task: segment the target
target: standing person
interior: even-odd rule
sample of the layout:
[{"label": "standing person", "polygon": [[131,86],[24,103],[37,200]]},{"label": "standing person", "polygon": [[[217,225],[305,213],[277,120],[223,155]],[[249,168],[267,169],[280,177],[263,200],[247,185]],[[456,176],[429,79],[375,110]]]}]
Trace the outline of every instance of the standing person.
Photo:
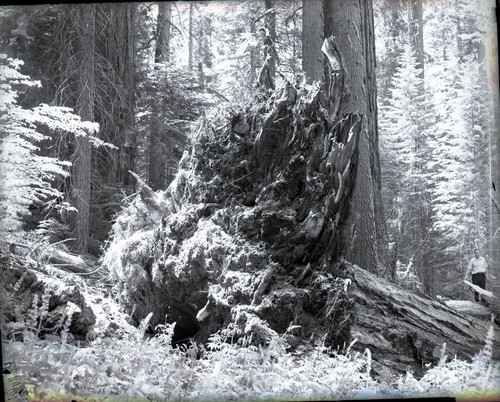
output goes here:
[{"label": "standing person", "polygon": [[[480,256],[480,250],[476,248],[474,252],[475,256],[469,262],[465,278],[466,280],[469,272],[473,275],[471,276],[473,284],[478,286],[483,289],[485,289],[486,283],[486,279],[487,263],[484,257]],[[474,292],[475,300],[476,302],[480,301],[480,296],[478,292]]]}]

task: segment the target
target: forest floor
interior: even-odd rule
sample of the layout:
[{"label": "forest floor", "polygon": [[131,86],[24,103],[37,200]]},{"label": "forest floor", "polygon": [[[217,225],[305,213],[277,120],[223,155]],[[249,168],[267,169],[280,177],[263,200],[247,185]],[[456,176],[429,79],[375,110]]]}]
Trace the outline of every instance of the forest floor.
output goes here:
[{"label": "forest floor", "polygon": [[[8,400],[52,401],[173,400],[238,400],[242,399],[277,400],[303,400],[427,396],[458,396],[464,399],[496,400],[500,386],[499,364],[491,359],[491,338],[495,336],[493,324],[485,342],[485,348],[470,362],[446,356],[444,350],[438,365],[427,365],[425,374],[418,379],[411,371],[392,378],[377,378],[372,374],[371,351],[355,352],[352,347],[356,340],[344,350],[334,352],[313,345],[301,347],[290,353],[284,336],[275,336],[267,346],[254,346],[248,339],[232,342],[219,333],[212,336],[206,346],[193,342],[173,347],[172,338],[175,324],[158,325],[154,335],[149,327],[149,316],[137,327],[131,325],[130,318],[118,303],[107,276],[96,258],[85,257],[90,274],[74,273],[53,265],[41,250],[47,245],[41,241],[38,252],[33,245],[29,253],[14,255],[2,247],[2,276],[6,281],[1,285],[4,317],[2,329],[3,375]],[[57,292],[75,287],[93,312],[94,321],[78,322],[83,316],[74,305],[78,299],[67,300]],[[60,322],[51,328],[49,318],[61,305],[60,301],[65,302],[65,309],[59,309]],[[451,305],[463,310],[471,307],[471,301],[450,301]],[[68,306],[74,306],[74,313],[67,314]],[[82,326],[86,326],[87,334],[82,338]],[[473,305],[476,310],[484,310],[483,306]]]}]

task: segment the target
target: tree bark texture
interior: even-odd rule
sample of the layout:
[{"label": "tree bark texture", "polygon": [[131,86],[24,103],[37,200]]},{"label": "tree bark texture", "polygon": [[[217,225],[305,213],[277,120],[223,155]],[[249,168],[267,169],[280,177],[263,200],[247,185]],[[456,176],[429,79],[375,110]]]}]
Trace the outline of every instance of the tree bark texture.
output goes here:
[{"label": "tree bark texture", "polygon": [[374,88],[374,57],[372,53],[373,39],[373,20],[368,10],[372,8],[371,1],[357,1],[347,2],[340,0],[330,1],[330,15],[324,17],[330,20],[331,30],[343,60],[345,75],[345,92],[340,105],[340,113],[359,111],[363,116],[359,152],[359,159],[356,180],[352,201],[351,212],[347,226],[349,247],[346,251],[346,258],[372,272],[378,272],[379,256],[378,257],[376,218],[382,211],[378,210],[376,216],[375,205],[376,195],[374,189],[373,181],[378,179],[372,175],[379,173],[379,167],[371,165],[375,162],[373,153],[378,140],[376,121],[376,92],[372,92]]},{"label": "tree bark texture", "polygon": [[[358,341],[355,347],[362,351],[366,348],[370,349],[374,362],[374,369],[380,376],[389,375],[388,368],[403,373],[409,369],[414,371],[416,375],[421,375],[427,363],[437,363],[440,359],[443,343],[446,343],[446,353],[451,360],[455,355],[458,359],[469,360],[483,348],[489,326],[493,325],[488,318],[482,319],[465,314],[422,294],[411,292],[363,270],[355,266],[345,265],[346,276],[352,278],[351,294],[354,300],[356,318],[351,328],[352,336]],[[493,347],[495,360],[500,357],[500,343],[497,338]]]},{"label": "tree bark texture", "polygon": [[160,105],[154,103],[152,106],[152,113],[150,125],[150,131],[148,134],[149,139],[148,144],[148,184],[155,190],[164,189],[167,180],[166,175],[166,159],[165,155],[166,151],[165,139],[162,137],[166,135],[165,128],[161,131],[160,127],[162,127],[160,120]]},{"label": "tree bark texture", "polygon": [[160,1],[158,4],[157,31],[156,35],[157,39],[156,49],[155,54],[155,63],[164,63],[170,61],[170,47],[171,25],[171,2],[167,1]]},{"label": "tree bark texture", "polygon": [[306,75],[307,82],[320,81],[323,79],[324,62],[324,57],[321,51],[321,45],[324,39],[324,27],[323,4],[323,0],[309,0],[303,2],[303,18],[302,41],[302,68]]},{"label": "tree bark texture", "polygon": [[[500,91],[499,72],[500,66],[499,59],[500,61],[499,54],[500,30],[497,23],[497,43],[496,50],[493,55],[496,55],[496,77],[491,84],[494,99],[493,103],[495,128],[493,136],[495,140],[495,151],[494,156],[496,153],[495,167],[493,167],[494,175],[494,183],[496,184],[493,196],[496,201],[496,205],[500,207],[500,128]],[[494,242],[496,251],[497,276],[500,276],[500,213],[497,209],[497,226],[495,230]],[[500,17],[500,8],[496,8],[497,22]]]},{"label": "tree bark texture", "polygon": [[[75,16],[75,23],[78,34],[78,43],[80,62],[80,70],[78,86],[78,95],[75,109],[83,121],[94,121],[95,74],[94,67],[95,20],[95,4],[78,6]],[[92,148],[87,136],[75,137],[75,153],[72,159],[73,164],[71,197],[77,212],[75,227],[76,243],[76,249],[82,253],[87,252],[87,240],[89,232],[91,181],[91,160]]]},{"label": "tree bark texture", "polygon": [[124,108],[124,128],[125,136],[120,158],[122,167],[120,177],[122,183],[126,186],[134,183],[133,178],[129,175],[128,171],[135,171],[138,151],[137,137],[134,128],[135,124],[136,88],[135,60],[136,58],[136,40],[134,30],[136,18],[136,6],[132,3],[128,3],[122,6],[124,8],[123,23],[119,24],[121,35],[124,39],[126,45],[122,47],[123,51],[123,68],[122,77],[125,88],[125,94],[126,104]]},{"label": "tree bark texture", "polygon": [[387,256],[388,236],[382,192],[382,181],[379,145],[378,116],[376,69],[375,36],[374,27],[373,5],[369,2],[362,2],[364,9],[364,20],[366,21],[362,26],[365,31],[364,35],[366,38],[365,45],[367,97],[369,122],[368,129],[370,141],[370,164],[372,183],[376,236],[376,242],[378,262],[382,267],[387,267]]},{"label": "tree bark texture", "polygon": [[123,185],[133,184],[133,178],[128,174],[128,170],[135,170],[135,164],[137,156],[137,139],[134,131],[135,97],[136,88],[135,63],[136,44],[134,30],[136,15],[136,7],[132,2],[123,4],[110,4],[108,11],[110,19],[110,23],[106,25],[107,47],[105,55],[113,67],[118,82],[116,84],[120,91],[119,97],[123,100],[118,103],[120,107],[112,106],[115,115],[113,121],[116,137],[115,141],[120,147],[119,163],[120,167],[117,179]]}]

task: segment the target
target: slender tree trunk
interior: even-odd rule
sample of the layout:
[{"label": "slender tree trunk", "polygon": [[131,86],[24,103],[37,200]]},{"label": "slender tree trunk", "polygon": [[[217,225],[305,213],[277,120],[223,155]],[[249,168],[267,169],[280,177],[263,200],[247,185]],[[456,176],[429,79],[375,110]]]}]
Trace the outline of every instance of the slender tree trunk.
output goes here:
[{"label": "slender tree trunk", "polygon": [[492,268],[494,275],[500,278],[500,92],[498,56],[498,44],[490,40],[485,42],[485,54],[492,55],[486,59],[486,66],[488,79],[488,83],[493,111],[493,118],[490,125],[489,135],[490,171],[490,183],[489,187],[490,193],[490,220],[489,224],[490,228],[490,255],[492,262]]},{"label": "slender tree trunk", "polygon": [[206,42],[204,37],[205,35],[204,28],[205,22],[203,14],[201,18],[201,20],[198,26],[198,31],[196,36],[197,40],[197,58],[198,62],[197,65],[198,85],[201,91],[205,90],[204,62],[204,55],[206,50],[205,48]]},{"label": "slender tree trunk", "polygon": [[166,181],[165,172],[165,164],[166,162],[164,146],[160,137],[162,134],[159,129],[160,125],[159,119],[160,114],[159,105],[153,104],[152,117],[150,128],[151,129],[149,141],[148,170],[148,185],[154,190],[158,190],[163,189]]},{"label": "slender tree trunk", "polygon": [[409,33],[411,42],[417,61],[416,67],[421,69],[420,78],[424,79],[424,53],[423,30],[423,13],[422,0],[409,0]]},{"label": "slender tree trunk", "polygon": [[[127,87],[127,102],[129,106],[129,110],[125,118],[128,129],[126,133],[125,144],[126,152],[126,156],[129,166],[129,171],[135,171],[138,153],[137,135],[133,127],[135,126],[136,86],[136,73],[135,69],[136,47],[135,29],[136,19],[136,5],[129,2],[127,18],[128,22],[127,27],[127,62],[124,76]],[[136,180],[127,172],[122,171],[122,180],[125,185],[129,184],[135,184]]]},{"label": "slender tree trunk", "polygon": [[[377,73],[377,80],[382,81],[378,92],[379,100],[386,105],[390,103],[394,86],[393,79],[398,67],[398,58],[403,52],[401,44],[401,38],[405,33],[406,24],[403,18],[404,12],[400,0],[386,0],[382,12],[385,26],[386,24],[387,40],[386,57],[378,68]],[[390,255],[386,252],[385,258],[381,247],[382,243],[386,249],[389,242],[389,233],[384,240],[384,233],[378,233],[379,249],[382,254],[381,260],[385,262],[385,273],[394,280],[396,279],[396,268],[399,257],[400,250],[404,248],[404,243],[401,242],[402,236],[400,228],[394,228],[394,232],[390,233],[393,246]],[[383,205],[385,214],[385,206],[392,210],[395,196],[401,190],[388,178],[383,181],[385,189],[383,198],[387,204]],[[385,219],[383,219],[383,229],[387,230],[385,223]],[[389,167],[382,165],[381,170],[387,169]]]},{"label": "slender tree trunk", "polygon": [[[83,121],[94,121],[94,115],[95,76],[94,67],[95,19],[95,4],[87,4],[78,6],[74,21],[78,34],[78,39],[80,70],[77,101],[75,109]],[[76,249],[81,253],[87,252],[89,229],[91,182],[91,158],[92,150],[91,145],[87,137],[75,137],[76,145],[72,162],[73,168],[71,197],[74,205],[78,212],[74,228],[76,239]]]},{"label": "slender tree trunk", "polygon": [[124,137],[121,155],[122,167],[120,177],[123,185],[135,184],[135,178],[130,175],[129,171],[135,171],[138,148],[136,134],[134,129],[135,123],[135,99],[136,85],[135,68],[136,46],[135,34],[136,6],[134,3],[126,3],[125,5],[119,4],[121,12],[117,14],[118,19],[116,24],[119,36],[123,44],[120,48],[122,53],[120,59],[120,76],[124,85],[124,97],[126,101],[123,116],[123,126]]},{"label": "slender tree trunk", "polygon": [[[500,278],[500,103],[499,94],[497,93],[494,97],[495,118],[494,129],[490,135],[491,173],[491,180],[490,195],[491,199],[490,206],[491,216],[490,220],[491,234],[491,258],[494,265],[493,270],[496,265],[496,272],[493,274],[498,278]],[[500,288],[500,283],[498,285]]]},{"label": "slender tree trunk", "polygon": [[[421,182],[416,175],[420,174],[422,167],[412,167],[415,173],[414,184],[412,191],[414,195],[410,198],[410,202],[415,206],[413,216],[409,219],[414,219],[417,223],[413,232],[413,250],[412,254],[415,255],[415,266],[419,277],[422,282],[423,289],[426,294],[433,295],[435,291],[434,289],[435,275],[433,267],[429,260],[429,251],[424,245],[431,229],[430,208],[428,208],[429,200],[427,199],[428,191],[428,184]],[[416,63],[415,67],[420,70],[418,75],[420,79],[419,84],[416,102],[421,103],[420,111],[425,112],[425,94],[424,81],[425,75],[423,29],[423,11],[422,0],[409,0],[408,5],[408,29],[412,50],[416,59]],[[416,137],[413,140],[415,158],[421,160],[422,153],[425,148],[425,138],[420,134],[426,130],[426,120],[422,114],[418,122],[418,128]]]},{"label": "slender tree trunk", "polygon": [[302,68],[306,75],[307,82],[311,83],[314,81],[321,81],[323,76],[324,62],[324,57],[321,51],[321,47],[324,39],[324,28],[323,5],[323,0],[308,0],[303,2],[303,15],[302,46],[303,51],[302,60]]},{"label": "slender tree trunk", "polygon": [[[277,62],[276,57],[277,56],[275,47],[276,39],[276,14],[274,10],[267,14],[265,18],[267,27],[269,32],[269,36],[272,42],[272,48],[273,46],[272,54],[271,61],[269,65],[269,72],[272,82],[275,79],[276,65]],[[272,10],[275,6],[275,0],[265,0],[265,6],[266,10]]]},{"label": "slender tree trunk", "polygon": [[189,69],[192,70],[193,68],[193,17],[194,9],[193,2],[190,2],[189,7],[189,27],[188,50],[189,54],[188,63]]},{"label": "slender tree trunk", "polygon": [[[164,134],[160,131],[161,123],[161,106],[158,102],[154,102],[152,106],[152,115],[150,121],[150,128],[147,139],[148,147],[147,157],[148,165],[147,184],[154,190],[158,190],[164,188],[165,178],[165,167],[166,159],[164,155],[164,146],[161,140],[160,136]],[[171,28],[171,2],[159,2],[159,6],[157,24],[157,43],[155,53],[155,63],[164,63],[169,61],[169,52]],[[193,29],[192,22],[193,8],[193,4],[190,4],[189,13],[189,65],[192,69],[193,57],[193,39],[192,35]],[[161,82],[164,72],[157,68],[158,78]]]},{"label": "slender tree trunk", "polygon": [[[255,84],[257,75],[256,77],[257,59],[256,50],[252,47],[250,50],[250,69],[249,80],[251,87]],[[255,36],[256,32],[256,26],[255,21],[252,16],[252,19],[250,23],[250,31],[253,36]]]},{"label": "slender tree trunk", "polygon": [[[293,62],[292,67],[293,68],[292,72],[295,77],[297,73],[298,64],[297,59],[297,47],[298,43],[297,26],[297,22],[295,18],[293,18],[293,29],[292,50],[292,58]],[[324,18],[322,18],[321,21],[324,21]],[[299,48],[302,49],[302,47]]]},{"label": "slender tree trunk", "polygon": [[384,101],[392,97],[392,89],[393,87],[392,80],[398,66],[398,58],[402,53],[401,41],[400,37],[404,34],[405,30],[402,16],[403,12],[403,8],[401,7],[400,0],[391,0],[386,2],[386,8],[383,9],[383,14],[388,36],[387,50],[387,58],[381,72],[379,67],[379,73],[377,77],[379,81],[381,76],[383,81],[381,86],[381,90],[378,98]]},{"label": "slender tree trunk", "polygon": [[170,48],[171,26],[171,2],[167,1],[160,1],[158,4],[157,33],[157,41],[155,55],[155,63],[164,63],[170,61]]},{"label": "slender tree trunk", "polygon": [[374,165],[378,162],[378,153],[374,154],[378,145],[376,97],[374,64],[373,33],[372,2],[361,0],[347,2],[343,0],[334,0],[329,2],[330,15],[324,15],[330,24],[325,24],[334,36],[342,58],[345,71],[345,89],[340,108],[340,113],[354,112],[358,111],[363,114],[357,175],[347,225],[347,236],[348,246],[344,256],[350,261],[371,272],[378,273],[379,257],[377,242],[377,221],[381,222],[381,205],[375,210],[375,202],[380,202],[381,198],[374,188],[374,182],[378,183],[379,167]]}]

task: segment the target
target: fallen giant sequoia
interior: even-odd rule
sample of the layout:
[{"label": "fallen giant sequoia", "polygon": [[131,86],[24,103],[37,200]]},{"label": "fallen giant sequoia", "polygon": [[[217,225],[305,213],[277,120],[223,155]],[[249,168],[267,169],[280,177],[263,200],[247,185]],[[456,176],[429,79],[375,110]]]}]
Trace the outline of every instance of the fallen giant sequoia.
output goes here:
[{"label": "fallen giant sequoia", "polygon": [[[345,264],[345,275],[352,279],[353,283],[351,292],[356,308],[356,317],[350,332],[358,341],[358,347],[369,348],[375,361],[375,368],[381,374],[389,368],[401,372],[410,369],[419,374],[423,369],[422,364],[435,363],[445,354],[450,358],[456,357],[466,360],[478,353],[484,346],[486,335],[491,324],[490,319],[482,320],[472,316],[463,314],[427,296],[403,289],[358,267]],[[493,347],[493,356],[497,361],[500,356],[500,343],[497,335]],[[499,329],[495,324],[497,334]]]},{"label": "fallen giant sequoia", "polygon": [[140,194],[119,215],[113,229],[113,240],[104,258],[124,302],[137,322],[153,311],[152,327],[165,321],[176,322],[176,340],[192,337],[205,342],[212,333],[221,331],[235,341],[244,337],[254,343],[265,343],[278,334],[283,335],[292,350],[305,342],[324,342],[327,346],[342,347],[356,337],[360,348],[370,347],[379,373],[401,371],[409,368],[418,372],[424,362],[437,361],[442,342],[448,342],[452,350],[469,355],[480,351],[486,332],[484,323],[475,328],[470,320],[423,296],[411,293],[341,261],[344,239],[343,224],[349,212],[349,200],[356,176],[357,150],[363,116],[356,114],[336,115],[341,99],[344,73],[340,58],[330,40],[323,47],[331,62],[329,85],[303,88],[289,82],[254,107],[234,112],[219,125],[205,123],[194,138],[191,151],[183,156],[176,179],[166,191],[154,193],[142,182]]}]

